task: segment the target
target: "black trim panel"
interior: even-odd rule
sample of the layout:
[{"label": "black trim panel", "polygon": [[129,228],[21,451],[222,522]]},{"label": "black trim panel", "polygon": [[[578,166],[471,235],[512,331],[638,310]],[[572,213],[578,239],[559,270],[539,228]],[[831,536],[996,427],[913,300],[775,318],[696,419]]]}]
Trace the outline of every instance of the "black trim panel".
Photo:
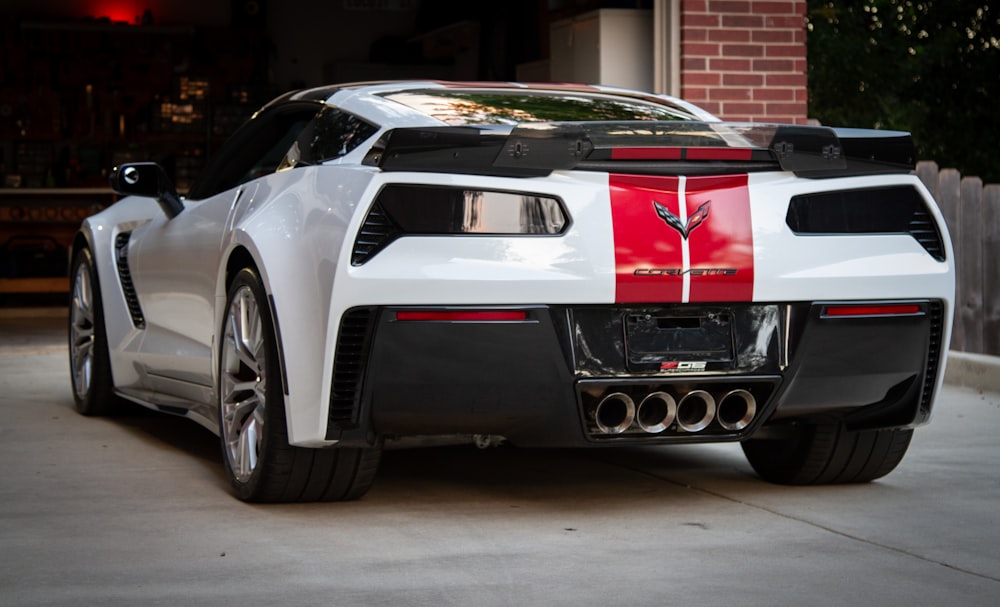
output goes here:
[{"label": "black trim panel", "polygon": [[[328,438],[350,445],[371,444],[378,436],[498,434],[521,446],[583,446],[744,440],[770,425],[819,416],[837,416],[854,429],[916,426],[928,420],[942,352],[943,302],[925,300],[863,302],[828,301],[781,304],[736,304],[652,307],[611,306],[387,307],[354,309],[346,313],[338,347]],[[745,422],[721,427],[717,418],[698,431],[670,424],[653,432],[639,423],[610,433],[597,422],[596,403],[615,393],[625,394],[637,404],[650,393],[663,391],[677,400],[699,389],[719,399],[735,390],[752,394],[755,410]],[[447,320],[397,319],[398,311],[495,311],[508,309],[523,312],[523,320]],[[863,305],[880,305],[890,313],[862,316],[824,316],[824,309],[845,304],[864,312]],[[638,367],[628,344],[626,324],[640,314],[651,316],[638,330]],[[726,322],[704,322],[720,313]],[[731,330],[732,351],[725,343]]]},{"label": "black trim panel", "polygon": [[823,317],[823,311],[828,305],[846,303],[842,301],[805,303],[791,306],[790,365],[785,373],[786,381],[777,398],[774,420],[821,415],[840,415],[857,427],[901,427],[925,423],[930,415],[931,395],[939,363],[942,326],[940,302],[924,300],[906,301],[849,302],[860,304],[886,304],[911,303],[919,305],[920,313],[887,316]]},{"label": "black trim panel", "polygon": [[394,320],[397,308],[384,308],[379,315],[365,395],[366,404],[370,402],[373,428],[380,434],[501,434],[522,444],[577,444],[581,433],[571,372],[556,332],[560,331],[547,307],[518,307],[527,313],[524,321],[451,321],[407,322]]},{"label": "black trim panel", "polygon": [[289,395],[289,385],[287,376],[286,361],[282,336],[280,326],[276,312],[276,308],[273,295],[268,294],[269,311],[268,311],[271,316],[272,324],[275,331],[276,347],[279,359],[280,378],[282,383],[283,394]]},{"label": "black trim panel", "polygon": [[[524,177],[543,176],[555,170],[590,170],[668,174],[699,174],[744,172],[777,168],[807,178],[825,178],[872,174],[900,174],[912,172],[916,158],[910,133],[857,129],[837,129],[815,126],[751,124],[687,121],[587,121],[577,122],[525,123],[514,127],[482,126],[418,127],[393,129],[385,133],[366,155],[365,164],[376,165],[385,171],[416,171]],[[661,161],[638,163],[625,159],[617,165],[606,158],[617,148],[684,148],[696,145],[743,151],[745,159],[714,163]]]},{"label": "black trim panel", "polygon": [[361,407],[362,392],[376,314],[375,308],[362,307],[348,310],[342,317],[338,332],[332,376],[332,387],[330,397],[328,438],[338,438],[339,434],[335,436],[335,430],[351,430],[357,428]]}]

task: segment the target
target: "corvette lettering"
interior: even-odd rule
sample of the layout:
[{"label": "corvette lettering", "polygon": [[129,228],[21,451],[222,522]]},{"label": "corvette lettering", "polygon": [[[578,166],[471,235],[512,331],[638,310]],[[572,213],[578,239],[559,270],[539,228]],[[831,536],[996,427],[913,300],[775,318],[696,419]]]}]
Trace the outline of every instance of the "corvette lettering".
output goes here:
[{"label": "corvette lettering", "polygon": [[693,268],[685,270],[680,268],[639,268],[634,271],[634,276],[681,276],[685,275],[698,276],[733,276],[738,273],[738,269],[734,268]]}]

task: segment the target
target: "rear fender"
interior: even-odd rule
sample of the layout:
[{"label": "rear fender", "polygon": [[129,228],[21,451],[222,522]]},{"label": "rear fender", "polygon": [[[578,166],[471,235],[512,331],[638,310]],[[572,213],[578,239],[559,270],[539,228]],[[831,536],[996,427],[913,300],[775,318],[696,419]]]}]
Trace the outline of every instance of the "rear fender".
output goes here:
[{"label": "rear fender", "polygon": [[[328,323],[334,279],[344,242],[353,243],[353,236],[346,238],[348,226],[370,179],[367,174],[328,167],[305,167],[273,175],[261,182],[254,198],[237,217],[230,241],[226,243],[227,261],[239,247],[249,252],[260,274],[273,313],[286,382],[286,412],[290,445],[319,447],[331,444],[325,438],[328,387],[332,361],[329,344],[334,343],[336,328]],[[225,315],[226,266],[220,268],[217,314],[217,326]]]}]

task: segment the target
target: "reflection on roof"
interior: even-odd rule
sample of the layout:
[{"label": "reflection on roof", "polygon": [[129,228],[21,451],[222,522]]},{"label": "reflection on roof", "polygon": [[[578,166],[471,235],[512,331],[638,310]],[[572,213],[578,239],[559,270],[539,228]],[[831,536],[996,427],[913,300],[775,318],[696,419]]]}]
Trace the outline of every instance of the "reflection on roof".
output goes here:
[{"label": "reflection on roof", "polygon": [[516,124],[528,122],[592,121],[655,120],[698,120],[685,109],[670,104],[666,101],[603,93],[528,90],[522,89],[435,89],[427,88],[383,93],[384,98],[400,103],[449,125],[478,124]]}]

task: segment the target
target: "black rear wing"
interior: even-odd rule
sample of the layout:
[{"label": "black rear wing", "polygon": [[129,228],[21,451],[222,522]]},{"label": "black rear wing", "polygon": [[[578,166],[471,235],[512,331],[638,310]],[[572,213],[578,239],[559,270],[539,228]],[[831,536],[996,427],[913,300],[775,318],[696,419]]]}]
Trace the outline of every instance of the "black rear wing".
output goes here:
[{"label": "black rear wing", "polygon": [[514,126],[459,126],[400,128],[387,131],[367,154],[364,163],[389,171],[441,172],[525,177],[546,175],[555,170],[585,170],[640,174],[675,175],[700,175],[768,171],[789,171],[803,178],[822,178],[875,174],[908,173],[914,169],[915,151],[910,134],[903,132],[809,126],[676,121],[527,123]]}]

